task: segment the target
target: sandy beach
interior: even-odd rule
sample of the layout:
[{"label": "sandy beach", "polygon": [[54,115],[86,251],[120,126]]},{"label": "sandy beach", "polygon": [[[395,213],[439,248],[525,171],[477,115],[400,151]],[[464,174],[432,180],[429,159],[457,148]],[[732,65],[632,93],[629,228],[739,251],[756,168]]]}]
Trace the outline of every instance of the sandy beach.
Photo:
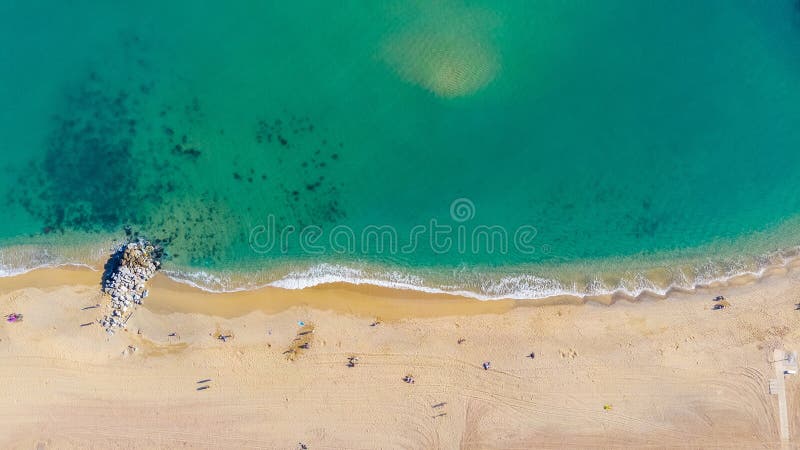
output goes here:
[{"label": "sandy beach", "polygon": [[[781,446],[777,397],[769,392],[770,379],[776,378],[771,361],[774,349],[797,350],[799,345],[800,268],[788,268],[754,281],[634,302],[487,302],[360,286],[331,285],[298,291],[271,289],[231,294],[210,294],[173,282],[161,274],[152,281],[151,295],[130,319],[125,330],[109,337],[96,322],[105,312],[98,271],[56,267],[0,280],[0,312],[24,314],[21,322],[0,325],[0,446],[4,448],[286,448],[410,448],[701,447],[752,448]],[[790,443],[800,438],[800,410],[797,376],[786,376]],[[713,311],[713,296],[724,294],[731,306]],[[402,382],[410,374],[416,383]]]}]

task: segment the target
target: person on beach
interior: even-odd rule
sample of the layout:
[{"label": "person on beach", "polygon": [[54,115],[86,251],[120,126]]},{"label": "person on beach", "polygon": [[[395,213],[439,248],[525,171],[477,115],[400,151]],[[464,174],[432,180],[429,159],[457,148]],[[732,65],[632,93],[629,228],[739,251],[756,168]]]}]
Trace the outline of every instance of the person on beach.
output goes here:
[{"label": "person on beach", "polygon": [[22,319],[22,314],[14,313],[12,313],[5,316],[7,321],[7,322],[12,323],[20,322]]},{"label": "person on beach", "polygon": [[483,370],[489,370],[491,367],[491,363],[489,361],[482,363],[482,367],[485,369]]}]

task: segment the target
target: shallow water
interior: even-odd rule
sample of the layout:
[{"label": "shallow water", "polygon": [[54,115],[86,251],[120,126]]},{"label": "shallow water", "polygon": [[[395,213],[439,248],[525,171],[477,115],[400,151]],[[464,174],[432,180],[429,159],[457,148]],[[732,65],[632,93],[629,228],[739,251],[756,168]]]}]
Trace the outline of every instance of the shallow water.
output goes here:
[{"label": "shallow water", "polygon": [[535,297],[553,293],[656,290],[757,270],[797,245],[800,177],[800,15],[793,0],[685,3],[619,0],[603,2],[375,2],[293,2],[269,5],[246,1],[226,6],[180,2],[119,2],[114,7],[91,1],[1,5],[0,96],[7,107],[0,109],[0,199],[6,220],[0,221],[0,270],[56,262],[81,262],[104,252],[128,231],[166,242],[171,272],[209,288],[226,289],[271,283],[295,288],[324,280],[376,281],[390,284],[477,293],[484,297]]}]

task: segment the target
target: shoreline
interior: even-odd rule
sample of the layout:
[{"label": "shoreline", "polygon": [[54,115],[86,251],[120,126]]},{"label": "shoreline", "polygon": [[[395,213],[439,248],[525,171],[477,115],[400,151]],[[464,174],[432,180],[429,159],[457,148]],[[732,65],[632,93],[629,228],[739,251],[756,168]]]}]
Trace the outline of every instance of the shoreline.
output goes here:
[{"label": "shoreline", "polygon": [[[432,268],[402,268],[362,262],[317,262],[289,260],[279,266],[237,271],[218,269],[207,271],[199,269],[166,267],[161,272],[175,281],[209,293],[231,293],[273,288],[300,290],[333,284],[380,287],[392,290],[475,299],[482,301],[511,300],[545,302],[564,297],[579,301],[598,301],[606,303],[620,299],[633,300],[651,297],[663,298],[670,294],[736,284],[773,275],[800,266],[800,245],[788,245],[741,256],[726,256],[713,251],[714,244],[690,250],[694,256],[664,253],[649,256],[638,262],[632,256],[552,265],[511,266],[499,268],[478,267],[456,269]],[[12,246],[0,249],[0,279],[19,276],[33,271],[76,266],[100,271],[107,258],[123,241],[112,239],[105,250],[96,246],[72,247],[38,247],[34,245]],[[773,242],[775,238],[748,236],[741,242]],[[783,223],[776,235],[783,235],[795,221]],[[701,254],[716,255],[716,259],[697,256]]]},{"label": "shoreline", "polygon": [[[178,278],[166,271],[159,272],[151,283],[173,294],[177,298],[187,298],[191,296],[208,296],[229,301],[244,298],[260,309],[268,307],[253,302],[254,298],[269,297],[270,306],[266,311],[277,312],[280,308],[287,309],[297,303],[302,304],[307,297],[321,298],[330,303],[336,298],[349,294],[356,298],[370,297],[372,303],[379,300],[385,304],[398,299],[417,302],[432,310],[445,309],[449,305],[465,303],[502,303],[506,309],[517,305],[536,306],[559,304],[579,304],[594,303],[609,305],[622,301],[636,303],[642,301],[664,299],[674,295],[687,295],[758,283],[769,278],[785,276],[800,268],[800,257],[795,256],[786,260],[784,264],[764,266],[758,273],[749,271],[704,284],[699,284],[689,288],[677,286],[670,287],[660,292],[646,289],[635,295],[619,290],[598,295],[567,293],[535,298],[500,297],[490,299],[478,298],[470,293],[423,289],[408,285],[393,286],[367,280],[362,282],[336,281],[326,282],[298,288],[276,287],[272,283],[250,289],[240,289],[221,291],[207,289],[188,280]],[[87,264],[73,264],[69,263],[34,268],[7,276],[0,276],[0,293],[9,287],[38,286],[48,286],[71,280],[73,276],[85,283],[95,277],[99,280],[102,270]],[[352,306],[335,305],[341,312]],[[430,303],[440,302],[442,307],[431,307]],[[484,309],[474,306],[475,311]],[[182,310],[188,310],[188,306],[183,306]],[[484,310],[494,310],[491,306]]]},{"label": "shoreline", "polygon": [[[646,256],[611,257],[559,264],[535,264],[495,268],[481,266],[454,268],[413,268],[355,261],[335,261],[317,262],[289,259],[273,267],[274,261],[253,270],[203,269],[167,266],[161,272],[176,281],[210,293],[225,293],[253,291],[271,287],[298,290],[340,283],[357,286],[375,286],[395,290],[471,298],[482,301],[511,300],[546,302],[563,297],[585,301],[611,302],[620,299],[633,300],[650,297],[665,297],[674,292],[689,292],[698,289],[738,284],[800,266],[800,245],[796,244],[794,229],[800,228],[800,216],[787,220],[767,231],[755,232],[730,240],[722,240],[687,249],[661,252]],[[102,236],[108,247],[97,247],[96,242],[77,246],[15,245],[0,248],[0,280],[42,269],[76,266],[101,270],[107,258],[125,240],[112,234]],[[89,237],[79,235],[84,242]]]}]

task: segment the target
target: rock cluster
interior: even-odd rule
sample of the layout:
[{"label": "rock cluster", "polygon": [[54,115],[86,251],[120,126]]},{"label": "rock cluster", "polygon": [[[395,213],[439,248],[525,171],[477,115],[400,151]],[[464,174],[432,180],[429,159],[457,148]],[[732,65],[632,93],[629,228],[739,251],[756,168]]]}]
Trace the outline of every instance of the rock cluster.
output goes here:
[{"label": "rock cluster", "polygon": [[110,314],[104,317],[100,322],[109,334],[114,334],[114,327],[123,327],[127,319],[124,315],[133,305],[142,303],[143,299],[147,297],[146,283],[160,268],[160,259],[163,253],[161,248],[143,239],[139,239],[121,246],[112,256],[106,266],[106,271],[103,278],[103,292],[110,296]]}]

